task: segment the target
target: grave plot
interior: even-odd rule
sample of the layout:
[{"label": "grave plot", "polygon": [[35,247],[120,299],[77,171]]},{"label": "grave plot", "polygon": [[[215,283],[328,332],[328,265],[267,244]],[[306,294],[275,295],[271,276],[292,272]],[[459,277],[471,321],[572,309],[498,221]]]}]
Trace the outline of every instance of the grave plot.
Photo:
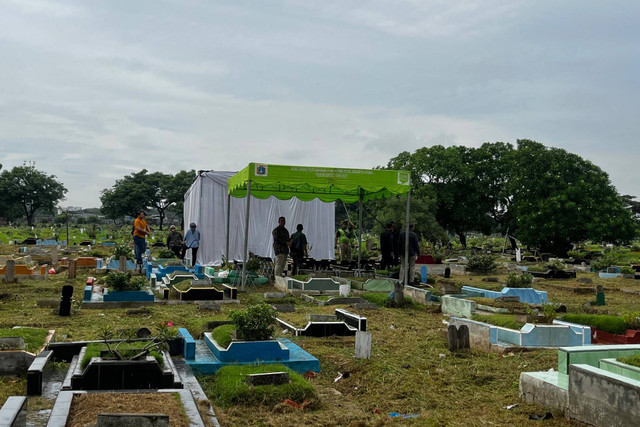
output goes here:
[{"label": "grave plot", "polygon": [[46,329],[25,327],[18,327],[7,329],[0,329],[0,375],[22,375],[26,373],[39,355],[43,353],[48,343],[55,337],[55,331]]},{"label": "grave plot", "polygon": [[30,267],[28,264],[17,264],[15,260],[8,259],[3,266],[0,267],[0,280],[12,281],[22,279],[47,279],[49,267],[46,265],[38,265]]},{"label": "grave plot", "polygon": [[105,276],[98,282],[93,278],[89,278],[84,290],[83,300],[83,304],[88,307],[97,304],[100,306],[107,307],[104,303],[125,303],[129,302],[140,303],[153,303],[155,299],[154,293],[150,288],[146,279],[141,276],[132,276],[127,272],[112,272]]},{"label": "grave plot", "polygon": [[[242,282],[241,271],[231,270],[232,271],[224,270],[217,270],[213,267],[204,267],[204,275],[209,278],[214,284],[229,284],[237,287]],[[264,285],[269,281],[268,277],[263,276],[253,271],[246,271],[247,278],[246,283],[253,285]]]},{"label": "grave plot", "polygon": [[170,296],[173,293],[177,294],[177,299],[184,301],[213,300],[217,301],[230,300],[237,300],[237,288],[224,284],[212,285],[207,278],[202,280],[195,280],[183,281],[173,286],[172,292],[168,292]]},{"label": "grave plot", "polygon": [[151,279],[152,275],[155,274],[155,279],[158,283],[166,276],[172,273],[190,274],[195,276],[199,279],[203,279],[204,275],[203,268],[197,263],[194,268],[190,269],[182,265],[165,265],[167,266],[159,265],[156,267],[151,263],[146,263],[146,274],[147,278]]},{"label": "grave plot", "polygon": [[631,327],[637,327],[637,322],[634,315],[627,316],[627,319],[619,316],[591,314],[566,314],[562,316],[563,323],[576,326],[589,327],[591,332],[591,341],[595,344],[640,344],[640,331]]},{"label": "grave plot", "polygon": [[640,352],[640,345],[605,345],[568,348],[559,348],[558,353],[558,369],[541,372],[522,372],[520,376],[520,397],[527,402],[531,402],[562,411],[565,417],[596,426],[625,426],[636,425],[640,415],[640,407],[637,403],[640,398],[640,369],[635,365],[631,365],[625,362],[638,363]]},{"label": "grave plot", "polygon": [[302,328],[297,328],[285,320],[277,318],[278,325],[285,330],[289,331],[295,336],[301,336],[324,337],[335,335],[340,336],[355,336],[358,331],[366,332],[366,318],[342,309],[335,309],[335,315],[307,315],[307,324]]}]

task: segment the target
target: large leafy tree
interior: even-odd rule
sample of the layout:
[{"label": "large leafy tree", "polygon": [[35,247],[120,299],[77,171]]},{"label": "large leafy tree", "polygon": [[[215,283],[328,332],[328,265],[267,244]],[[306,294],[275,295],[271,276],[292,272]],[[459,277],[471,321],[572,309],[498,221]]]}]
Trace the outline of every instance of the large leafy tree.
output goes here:
[{"label": "large leafy tree", "polygon": [[631,214],[610,182],[608,174],[587,160],[558,148],[548,148],[537,142],[529,140],[519,140],[514,160],[517,167],[512,169],[506,187],[512,198],[510,210],[515,219],[515,233],[522,242],[539,247],[543,251],[563,255],[572,248],[572,244],[586,240],[609,242],[620,244],[630,241],[635,235],[637,228]]},{"label": "large leafy tree", "polygon": [[2,215],[13,219],[19,217],[18,212],[25,215],[29,225],[33,225],[34,213],[39,210],[52,211],[55,207],[58,201],[63,200],[67,190],[62,183],[58,181],[54,175],[50,175],[38,170],[32,165],[16,166],[9,171],[5,169],[0,176],[0,208]]},{"label": "large leafy tree", "polygon": [[116,182],[113,187],[103,190],[101,195],[102,211],[108,217],[114,219],[121,219],[124,215],[135,216],[140,209],[155,209],[159,215],[159,226],[162,231],[166,210],[173,206],[182,211],[184,194],[195,177],[195,171],[182,171],[174,176],[160,172],[148,173],[147,169],[143,170],[124,177]]}]

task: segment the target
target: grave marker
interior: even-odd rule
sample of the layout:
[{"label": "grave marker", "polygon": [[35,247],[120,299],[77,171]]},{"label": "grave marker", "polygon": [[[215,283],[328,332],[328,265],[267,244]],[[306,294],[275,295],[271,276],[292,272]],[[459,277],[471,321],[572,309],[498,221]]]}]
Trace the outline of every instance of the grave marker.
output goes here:
[{"label": "grave marker", "polygon": [[421,283],[427,283],[428,273],[428,271],[427,266],[422,266],[420,271],[421,277]]},{"label": "grave marker", "polygon": [[53,247],[51,251],[51,255],[52,265],[55,267],[57,267],[58,262],[58,258],[57,247]]},{"label": "grave marker", "polygon": [[596,305],[599,306],[604,306],[605,304],[605,298],[604,289],[602,285],[597,285],[596,288]]},{"label": "grave marker", "polygon": [[355,357],[359,359],[370,359],[371,355],[371,332],[357,331],[356,334]]},{"label": "grave marker", "polygon": [[75,259],[69,261],[68,276],[69,279],[75,279],[76,277],[76,261]]},{"label": "grave marker", "polygon": [[458,328],[454,325],[449,325],[448,330],[449,351],[455,351],[459,349],[463,349],[470,348],[469,329],[466,325],[462,325]]},{"label": "grave marker", "polygon": [[121,272],[125,272],[126,271],[127,257],[123,255],[119,257],[119,269]]},{"label": "grave marker", "polygon": [[451,274],[451,270],[450,267],[446,267],[444,271],[444,276],[446,279],[450,278]]},{"label": "grave marker", "polygon": [[6,263],[6,267],[5,280],[7,283],[11,283],[15,280],[14,273],[15,265],[15,261],[13,260],[7,260]]},{"label": "grave marker", "polygon": [[[61,303],[60,301],[59,316],[70,316],[71,305],[73,292],[74,288],[70,285],[66,285],[62,287]],[[73,264],[76,262],[72,262]]]}]

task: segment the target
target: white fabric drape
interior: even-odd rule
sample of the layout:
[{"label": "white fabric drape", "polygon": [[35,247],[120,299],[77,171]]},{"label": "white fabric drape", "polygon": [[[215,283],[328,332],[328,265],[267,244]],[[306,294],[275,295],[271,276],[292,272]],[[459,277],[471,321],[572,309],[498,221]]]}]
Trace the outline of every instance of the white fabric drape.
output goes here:
[{"label": "white fabric drape", "polygon": [[[310,247],[309,256],[316,259],[334,259],[335,209],[335,202],[328,203],[315,199],[307,203],[294,198],[287,200],[279,200],[273,196],[267,199],[257,199],[252,197],[249,224],[248,250],[260,256],[274,257],[271,232],[277,225],[279,216],[286,217],[286,227],[292,235],[298,223],[302,224]],[[200,247],[197,256],[197,262],[204,266],[220,262],[226,251],[227,213],[228,206],[227,187],[228,180],[236,172],[220,172],[208,171],[200,173],[185,195],[184,206],[184,222],[186,228],[192,222],[196,223],[201,233]],[[245,207],[247,198],[231,198],[229,237],[229,260],[243,260]]]}]

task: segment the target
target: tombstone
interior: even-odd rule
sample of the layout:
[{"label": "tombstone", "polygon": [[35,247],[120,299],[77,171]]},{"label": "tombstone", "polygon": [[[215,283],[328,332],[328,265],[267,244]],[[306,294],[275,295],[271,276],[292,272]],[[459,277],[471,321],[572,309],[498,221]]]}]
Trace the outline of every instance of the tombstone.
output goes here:
[{"label": "tombstone", "polygon": [[599,306],[604,306],[605,304],[605,298],[604,289],[602,285],[597,285],[596,288],[596,305]]},{"label": "tombstone", "polygon": [[58,258],[57,247],[53,247],[51,251],[51,261],[53,266],[56,267],[57,267],[58,262]]},{"label": "tombstone", "polygon": [[339,285],[339,295],[343,297],[348,297],[350,292],[351,288],[349,284],[345,285]]},{"label": "tombstone", "polygon": [[136,330],[136,337],[139,338],[147,338],[151,337],[152,333],[149,329],[145,327],[142,327]]},{"label": "tombstone", "polygon": [[59,311],[59,316],[70,316],[72,297],[74,288],[70,285],[65,285],[62,289],[62,293]]},{"label": "tombstone", "polygon": [[123,255],[119,257],[119,271],[124,272],[126,271],[127,257]]},{"label": "tombstone", "polygon": [[428,271],[427,266],[422,266],[420,271],[421,279],[421,283],[427,283],[428,273]]},{"label": "tombstone", "polygon": [[6,262],[6,266],[5,281],[8,283],[12,283],[15,279],[14,273],[15,267],[15,260],[7,260]]},{"label": "tombstone", "polygon": [[515,251],[516,258],[516,262],[520,263],[522,260],[522,256],[520,247],[519,249],[518,247]]},{"label": "tombstone", "polygon": [[75,279],[76,277],[76,260],[70,260],[69,263],[68,274],[68,278],[71,279]]},{"label": "tombstone", "polygon": [[469,329],[466,325],[462,325],[458,328],[454,325],[449,325],[448,330],[449,351],[455,351],[459,349],[463,349],[470,348]]},{"label": "tombstone", "polygon": [[370,359],[371,355],[371,332],[357,331],[356,334],[355,357],[359,359]]},{"label": "tombstone", "polygon": [[444,277],[447,279],[449,279],[451,275],[451,271],[450,267],[446,267],[444,273]]}]

